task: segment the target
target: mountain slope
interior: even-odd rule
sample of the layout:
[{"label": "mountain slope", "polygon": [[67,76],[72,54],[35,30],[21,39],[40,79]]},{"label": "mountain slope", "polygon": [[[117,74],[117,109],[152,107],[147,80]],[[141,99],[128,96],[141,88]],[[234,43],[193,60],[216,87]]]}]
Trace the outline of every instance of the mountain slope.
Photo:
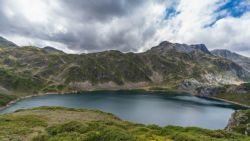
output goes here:
[{"label": "mountain slope", "polygon": [[[249,73],[242,69],[240,66],[233,62],[222,58],[213,56],[205,47],[201,48],[201,45],[191,45],[191,46],[183,44],[175,44],[167,42],[164,42],[159,45],[146,52],[148,56],[152,56],[152,54],[158,57],[160,56],[171,65],[166,65],[165,71],[170,69],[177,68],[182,68],[182,70],[174,70],[170,73],[166,73],[165,75],[174,74],[179,74],[186,77],[184,79],[190,79],[194,78],[200,82],[205,83],[215,84],[236,83],[239,79],[249,81]],[[155,62],[151,64],[158,64]],[[175,65],[175,67],[172,66]]]},{"label": "mountain slope", "polygon": [[161,87],[175,89],[180,88],[189,89],[191,83],[192,90],[201,85],[213,85],[236,84],[250,81],[250,74],[234,62],[213,55],[208,51],[204,45],[189,45],[166,42],[162,43],[143,53],[124,53],[117,51],[108,51],[86,54],[76,54],[52,53],[40,48],[32,47],[8,48],[3,48],[0,52],[0,86],[10,91],[17,93],[61,92],[68,91],[97,90],[95,89],[133,89],[149,87]]},{"label": "mountain slope", "polygon": [[215,50],[211,51],[211,53],[217,56],[225,58],[234,62],[238,64],[248,71],[250,72],[250,58],[246,57],[230,51],[229,50],[225,50],[221,49],[219,50]]},{"label": "mountain slope", "polygon": [[0,36],[0,48],[3,47],[18,47],[16,44],[10,41],[9,41],[6,39]]}]

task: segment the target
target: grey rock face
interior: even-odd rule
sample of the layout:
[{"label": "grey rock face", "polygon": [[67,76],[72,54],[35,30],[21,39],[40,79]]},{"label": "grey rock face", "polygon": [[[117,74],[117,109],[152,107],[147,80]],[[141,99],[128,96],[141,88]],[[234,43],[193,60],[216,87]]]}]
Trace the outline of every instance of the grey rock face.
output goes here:
[{"label": "grey rock face", "polygon": [[202,84],[195,79],[186,79],[188,80],[184,80],[179,86],[179,89],[188,91],[192,91],[196,89],[197,88],[202,86]]},{"label": "grey rock face", "polygon": [[16,44],[10,41],[9,41],[6,39],[0,36],[0,47],[18,47]]},{"label": "grey rock face", "polygon": [[158,46],[152,48],[150,51],[154,51],[159,53],[163,53],[170,50],[174,50],[181,53],[189,53],[197,51],[203,53],[211,54],[210,53],[209,51],[204,44],[191,45],[175,43],[167,42],[169,41],[163,41],[165,42],[161,42]]},{"label": "grey rock face", "polygon": [[228,131],[233,131],[238,132],[242,134],[248,135],[249,137],[250,133],[250,129],[249,116],[248,117],[247,112],[238,111],[234,113],[233,113],[226,128],[224,128]]},{"label": "grey rock face", "polygon": [[208,54],[212,54],[210,52],[204,44],[195,44],[197,45],[192,45],[190,46],[201,51]]},{"label": "grey rock face", "polygon": [[243,94],[250,94],[250,84],[248,83],[244,83],[240,85],[233,85],[227,86],[226,92],[227,91],[228,93]]},{"label": "grey rock face", "polygon": [[200,87],[196,88],[196,89],[195,93],[199,96],[208,97],[213,97],[221,93],[226,93],[243,94],[250,94],[250,84],[248,83],[244,83],[239,85],[234,85],[218,86],[207,85],[203,85]]},{"label": "grey rock face", "polygon": [[197,96],[198,95],[204,97],[212,97],[218,94],[222,91],[222,88],[218,87],[210,86],[203,86],[196,89]]}]

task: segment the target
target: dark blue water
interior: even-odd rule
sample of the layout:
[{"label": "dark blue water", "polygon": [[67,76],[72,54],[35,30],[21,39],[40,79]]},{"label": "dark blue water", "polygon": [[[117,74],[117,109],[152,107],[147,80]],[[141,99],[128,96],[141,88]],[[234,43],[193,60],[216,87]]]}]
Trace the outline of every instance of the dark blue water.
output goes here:
[{"label": "dark blue water", "polygon": [[234,111],[240,107],[232,104],[220,101],[200,98],[186,94],[153,93],[145,92],[121,91],[115,92],[87,92],[79,94],[51,95],[42,96],[34,97],[22,100],[12,105],[6,109],[0,112],[1,113],[8,113],[20,109],[42,106],[60,106],[76,108],[84,108],[97,109],[114,114],[122,119],[134,122],[148,124],[156,124],[162,126],[170,125],[189,126],[195,126],[204,128],[215,129],[222,129],[226,126],[231,115]]}]

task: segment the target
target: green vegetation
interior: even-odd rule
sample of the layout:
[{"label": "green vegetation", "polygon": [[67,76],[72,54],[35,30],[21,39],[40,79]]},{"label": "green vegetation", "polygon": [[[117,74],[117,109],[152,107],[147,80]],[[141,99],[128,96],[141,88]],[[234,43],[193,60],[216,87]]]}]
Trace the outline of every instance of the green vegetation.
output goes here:
[{"label": "green vegetation", "polygon": [[9,90],[21,92],[32,93],[36,93],[42,86],[43,88],[43,83],[38,79],[34,77],[28,76],[24,75],[26,74],[20,75],[16,74],[13,70],[8,69],[0,68],[0,84],[5,88]]},{"label": "green vegetation", "polygon": [[221,88],[221,92],[216,95],[217,98],[225,99],[231,101],[246,105],[249,105],[250,107],[250,83],[244,83],[242,84],[237,86],[235,85],[228,85]]},{"label": "green vegetation", "polygon": [[210,130],[193,127],[185,127],[171,126],[161,127],[154,125],[148,125],[136,124],[120,120],[120,119],[110,114],[99,111],[91,110],[56,107],[42,107],[26,110],[20,110],[14,113],[3,115],[0,116],[0,140],[13,140],[36,141],[202,141],[246,141],[250,140],[250,137],[240,134],[223,130],[218,130],[214,131]]},{"label": "green vegetation", "polygon": [[225,128],[229,131],[233,131],[236,132],[250,136],[250,110],[240,110],[242,111],[238,111],[234,113],[230,120],[230,122],[227,128]]},{"label": "green vegetation", "polygon": [[[176,89],[184,80],[193,78],[202,83],[206,80],[202,78],[204,74],[222,74],[225,72],[231,72],[236,75],[231,76],[242,80],[248,79],[248,75],[244,73],[243,69],[229,61],[197,50],[192,52],[180,52],[173,49],[168,49],[168,46],[164,47],[158,46],[143,53],[124,53],[117,51],[108,51],[86,54],[66,54],[50,47],[43,49],[30,46],[14,48],[0,48],[0,86],[2,87],[12,94],[21,95],[19,94],[27,95],[39,93],[50,92],[81,91],[88,89],[94,90],[103,88],[98,87],[98,84],[104,84],[105,88],[109,89],[110,88],[118,89],[123,85],[125,85],[127,89],[138,89],[152,86],[155,87],[171,89]],[[170,44],[176,46],[178,49],[178,44]]]},{"label": "green vegetation", "polygon": [[250,92],[249,94],[243,93],[221,93],[219,94],[215,97],[227,100],[234,102],[235,102],[246,105],[250,105]]},{"label": "green vegetation", "polygon": [[[193,78],[201,83],[208,82],[203,78],[204,74],[210,74],[216,76],[217,74],[232,73],[232,77],[239,80],[250,81],[250,75],[243,70],[239,65],[225,59],[197,50],[191,52],[183,50],[170,49],[172,45],[179,49],[178,44],[170,44],[169,46],[157,46],[143,53],[124,53],[117,51],[106,51],[97,53],[83,54],[67,54],[49,47],[42,49],[30,46],[17,48],[0,48],[0,106],[4,106],[9,102],[19,97],[38,93],[53,92],[82,91],[91,89],[96,90],[101,90],[97,84],[104,84],[105,88],[120,88],[123,84],[126,89],[142,89],[146,88],[153,91],[170,91],[178,88],[183,81],[188,79]],[[64,141],[84,140],[89,141],[151,141],[155,140],[162,141],[217,141],[236,140],[241,141],[250,140],[248,136],[243,135],[238,133],[245,133],[246,129],[250,128],[248,122],[240,124],[240,126],[233,126],[232,132],[221,130],[214,131],[192,127],[183,128],[174,126],[160,127],[153,125],[149,126],[122,121],[111,114],[90,110],[70,109],[55,107],[44,107],[27,110],[23,110],[10,114],[0,116],[0,140],[10,140],[17,141],[21,140],[46,141],[53,141],[57,140]],[[225,91],[216,97],[250,105],[250,93],[234,93],[242,88],[231,92]],[[250,84],[243,84],[244,91],[250,91]],[[248,113],[244,117],[250,117]]]},{"label": "green vegetation", "polygon": [[59,92],[63,91],[66,86],[62,85],[51,85],[46,87],[42,90],[45,92]]},{"label": "green vegetation", "polygon": [[11,101],[16,99],[16,96],[3,94],[0,93],[0,106],[4,106],[10,102]]}]

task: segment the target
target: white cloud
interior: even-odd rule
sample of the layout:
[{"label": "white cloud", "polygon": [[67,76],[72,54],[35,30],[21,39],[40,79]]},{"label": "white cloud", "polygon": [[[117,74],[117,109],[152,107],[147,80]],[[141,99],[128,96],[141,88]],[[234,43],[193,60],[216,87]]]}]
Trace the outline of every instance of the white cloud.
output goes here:
[{"label": "white cloud", "polygon": [[[69,52],[75,51],[78,52],[87,52],[100,51],[110,49],[115,49],[123,51],[133,51],[137,52],[144,51],[164,40],[175,42],[191,44],[202,43],[206,44],[209,49],[222,48],[229,49],[245,55],[250,56],[250,46],[248,42],[250,38],[250,32],[248,26],[250,22],[249,10],[245,9],[247,11],[242,17],[230,17],[227,10],[223,10],[219,12],[215,12],[218,8],[228,2],[228,0],[176,0],[134,1],[127,0],[126,2],[114,1],[110,2],[102,0],[96,3],[92,3],[87,1],[76,0],[72,2],[60,0],[31,0],[10,0],[6,1],[0,0],[1,7],[3,7],[3,12],[6,19],[0,21],[0,34],[9,37],[15,42],[22,45],[33,44],[39,46],[43,46],[48,45],[57,47]],[[174,15],[168,19],[164,19],[167,7],[175,7],[178,14]],[[250,0],[244,0],[238,7],[239,10],[246,5],[250,5]],[[207,26],[216,21],[218,16],[224,17],[211,26]]]},{"label": "white cloud", "polygon": [[16,11],[16,14],[20,14],[25,17],[28,21],[33,22],[42,23],[47,22],[48,18],[48,9],[46,4],[41,0],[31,0],[33,1],[27,0],[10,0],[6,1],[6,6],[10,13],[11,10],[14,15],[14,12],[12,10],[9,9],[18,9],[18,11]]},{"label": "white cloud", "polygon": [[250,31],[249,27],[250,23],[250,15],[248,11],[241,17],[232,17],[228,16],[219,20],[211,27],[205,27],[215,21],[219,14],[225,15],[225,11],[215,12],[219,7],[228,1],[214,0],[182,0],[177,8],[180,14],[168,20],[158,31],[156,38],[161,39],[165,39],[174,42],[186,43],[191,44],[202,43],[206,44],[209,49],[228,49],[239,53],[245,55],[250,56],[250,46],[249,42],[250,36]]}]

